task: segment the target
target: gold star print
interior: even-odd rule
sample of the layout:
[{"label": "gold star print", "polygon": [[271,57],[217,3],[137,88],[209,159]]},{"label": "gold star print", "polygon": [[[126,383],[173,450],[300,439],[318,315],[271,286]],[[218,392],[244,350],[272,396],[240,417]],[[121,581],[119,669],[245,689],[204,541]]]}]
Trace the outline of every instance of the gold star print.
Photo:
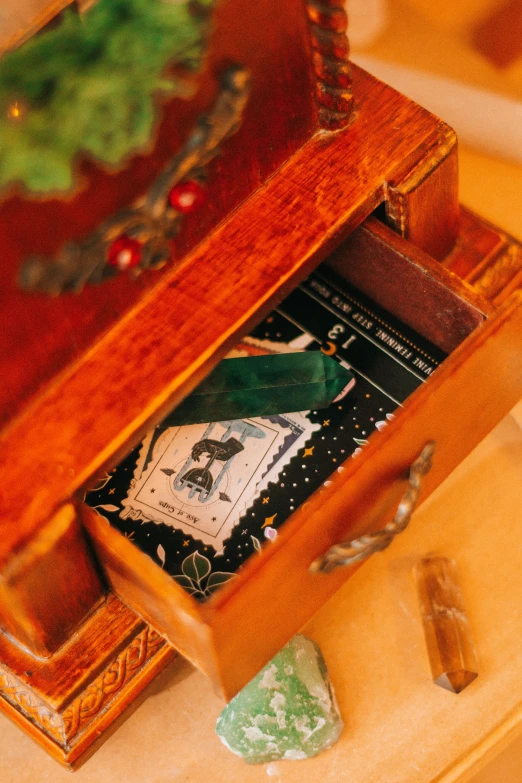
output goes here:
[{"label": "gold star print", "polygon": [[271,316],[266,319],[267,324],[268,323],[272,323],[274,319],[272,316]]},{"label": "gold star print", "polygon": [[111,495],[115,493],[115,488],[111,488],[113,489],[110,489],[108,494]]},{"label": "gold star print", "polygon": [[189,545],[189,540],[185,540],[184,539],[183,544],[184,547]]},{"label": "gold star print", "polygon": [[263,497],[262,499],[262,503],[264,504],[268,504],[269,502],[269,497]]},{"label": "gold star print", "polygon": [[303,458],[305,458],[309,456],[312,456],[314,451],[315,446],[311,446],[310,448],[305,448],[303,454]]},{"label": "gold star print", "polygon": [[328,419],[329,420],[324,420],[323,422],[323,426],[329,426],[330,424],[330,420]]},{"label": "gold star print", "polygon": [[273,523],[277,514],[277,513],[272,516],[267,518],[265,518],[265,521],[261,527],[264,528],[267,526],[271,526]]}]

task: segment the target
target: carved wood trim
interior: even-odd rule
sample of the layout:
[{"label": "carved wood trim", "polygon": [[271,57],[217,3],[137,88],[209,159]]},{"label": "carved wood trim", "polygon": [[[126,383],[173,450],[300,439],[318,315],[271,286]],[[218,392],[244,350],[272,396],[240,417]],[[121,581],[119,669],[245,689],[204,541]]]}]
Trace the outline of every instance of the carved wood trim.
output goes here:
[{"label": "carved wood trim", "polygon": [[105,705],[115,697],[135,674],[142,669],[161,647],[165,646],[165,640],[151,627],[147,626],[86,690],[81,694],[63,714],[63,720],[65,736],[68,743],[88,724],[92,721]]},{"label": "carved wood trim", "polygon": [[0,665],[0,695],[8,702],[54,739],[61,745],[65,746],[66,740],[63,721],[60,715],[35,694],[28,686]]},{"label": "carved wood trim", "polygon": [[343,0],[307,0],[306,7],[313,51],[312,59],[316,78],[316,97],[319,107],[319,121],[323,129],[332,131],[346,127],[351,119],[353,104],[351,66],[349,60],[349,43],[346,33],[348,22]]},{"label": "carved wood trim", "polygon": [[69,751],[80,734],[90,726],[97,717],[109,704],[117,699],[132,679],[145,670],[157,655],[168,644],[151,626],[147,626],[139,632],[93,682],[89,684],[63,712],[57,711],[50,706],[27,685],[9,671],[8,667],[0,663],[0,696],[19,711],[39,729],[57,742],[64,751]]}]

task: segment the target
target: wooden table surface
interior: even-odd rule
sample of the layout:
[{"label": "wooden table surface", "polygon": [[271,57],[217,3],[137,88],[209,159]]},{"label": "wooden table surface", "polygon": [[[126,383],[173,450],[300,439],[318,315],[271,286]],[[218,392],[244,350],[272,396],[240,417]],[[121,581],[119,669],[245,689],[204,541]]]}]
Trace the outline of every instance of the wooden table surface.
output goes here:
[{"label": "wooden table surface", "polygon": [[[520,739],[480,773],[478,769],[522,731],[522,686],[520,642],[522,634],[522,549],[518,544],[522,498],[522,404],[495,429],[418,511],[411,526],[387,552],[377,555],[344,586],[303,631],[320,644],[328,664],[345,721],[345,730],[337,746],[314,760],[302,762],[281,762],[250,768],[223,748],[212,729],[222,706],[204,676],[178,660],[154,686],[150,697],[74,778],[80,783],[201,783],[210,781],[233,783],[303,783],[306,779],[333,783],[345,779],[360,783],[420,783],[471,780],[475,783],[519,783],[522,748]],[[458,697],[431,684],[411,573],[415,559],[434,551],[457,559],[479,661],[480,677]],[[472,150],[461,150],[462,201],[522,239],[522,170],[504,161],[490,159]],[[0,715],[0,776],[3,783],[64,783],[72,779],[5,718]],[[395,4],[407,14],[417,0]],[[424,3],[419,0],[416,19],[420,21]]]}]

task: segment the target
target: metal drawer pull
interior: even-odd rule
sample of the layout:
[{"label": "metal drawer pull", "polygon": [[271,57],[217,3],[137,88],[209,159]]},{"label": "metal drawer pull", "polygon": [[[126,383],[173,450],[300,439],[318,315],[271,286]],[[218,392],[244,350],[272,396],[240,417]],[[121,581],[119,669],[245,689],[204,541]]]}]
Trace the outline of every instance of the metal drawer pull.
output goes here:
[{"label": "metal drawer pull", "polygon": [[350,541],[332,546],[325,554],[312,562],[309,569],[314,573],[318,572],[327,573],[340,566],[354,565],[363,561],[375,553],[388,547],[397,535],[406,529],[417,504],[422,484],[422,478],[428,473],[432,466],[432,459],[436,445],[434,441],[430,441],[425,446],[419,456],[410,467],[408,486],[399,504],[394,518],[381,530],[367,534]]}]

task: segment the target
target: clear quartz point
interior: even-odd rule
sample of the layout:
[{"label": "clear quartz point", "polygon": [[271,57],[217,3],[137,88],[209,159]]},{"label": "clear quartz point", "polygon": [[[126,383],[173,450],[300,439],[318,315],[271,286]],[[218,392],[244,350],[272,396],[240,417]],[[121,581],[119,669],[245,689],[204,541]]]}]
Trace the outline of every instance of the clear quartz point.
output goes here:
[{"label": "clear quartz point", "polygon": [[424,559],[417,564],[414,569],[428,653],[434,683],[455,693],[459,693],[471,683],[478,675],[475,655],[460,587],[458,583],[455,562],[444,557],[433,556]]}]

